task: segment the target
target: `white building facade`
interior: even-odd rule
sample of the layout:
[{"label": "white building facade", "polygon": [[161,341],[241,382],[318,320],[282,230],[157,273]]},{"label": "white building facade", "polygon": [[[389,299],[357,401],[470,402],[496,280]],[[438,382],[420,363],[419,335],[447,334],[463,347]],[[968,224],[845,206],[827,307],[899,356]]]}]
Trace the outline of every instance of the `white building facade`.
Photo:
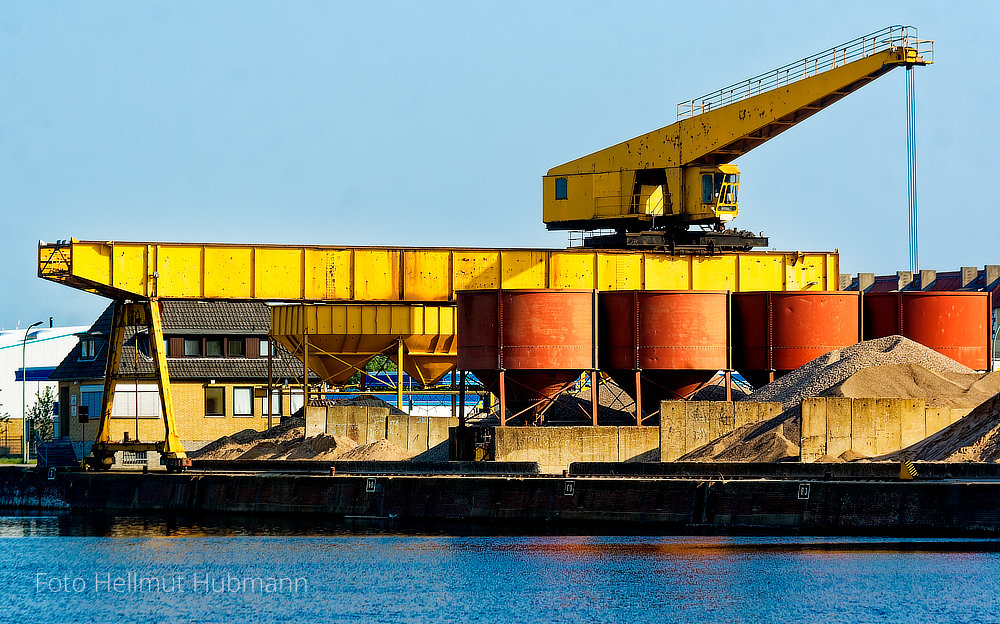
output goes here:
[{"label": "white building facade", "polygon": [[87,331],[88,326],[55,327],[37,326],[28,331],[22,329],[0,330],[0,416],[7,414],[11,419],[20,421],[23,417],[23,405],[30,409],[36,400],[36,394],[43,392],[46,387],[50,388],[58,401],[58,382],[48,380],[49,376],[56,367],[77,344],[79,340],[78,334]]}]

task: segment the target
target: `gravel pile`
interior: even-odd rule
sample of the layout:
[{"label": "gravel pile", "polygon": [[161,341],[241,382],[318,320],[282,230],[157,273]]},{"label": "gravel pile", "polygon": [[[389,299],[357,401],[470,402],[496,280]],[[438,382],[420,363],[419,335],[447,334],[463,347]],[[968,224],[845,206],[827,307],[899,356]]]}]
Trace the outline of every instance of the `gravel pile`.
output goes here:
[{"label": "gravel pile", "polygon": [[415,454],[384,439],[360,447],[350,438],[328,435],[322,435],[305,438],[305,422],[300,418],[291,418],[279,425],[263,431],[248,429],[229,436],[225,436],[189,454],[192,459],[239,460],[361,460],[399,461],[411,459]]},{"label": "gravel pile", "polygon": [[809,362],[798,369],[759,389],[748,396],[745,400],[754,401],[778,401],[787,409],[799,405],[804,398],[817,396],[861,370],[869,367],[896,364],[916,364],[929,371],[948,374],[976,374],[972,370],[920,344],[902,336],[896,335],[862,342],[845,348],[832,351]]},{"label": "gravel pile", "polygon": [[898,452],[873,459],[880,460],[893,460],[906,459],[924,461],[957,462],[1000,462],[1000,393],[977,407],[965,417],[925,439]]},{"label": "gravel pile", "polygon": [[[801,401],[807,397],[831,395],[838,396],[866,396],[880,385],[892,393],[908,389],[915,398],[923,398],[928,391],[922,384],[935,379],[931,392],[945,393],[948,387],[955,388],[955,393],[961,394],[963,389],[954,381],[962,380],[974,386],[980,378],[987,379],[964,366],[916,342],[897,335],[863,342],[827,353],[754,392],[744,400],[782,402],[783,414],[763,423],[749,424],[684,455],[679,461],[755,461],[766,462],[798,459],[801,434]],[[970,395],[965,406],[970,407],[983,398]],[[846,383],[862,371],[856,384]],[[999,377],[984,384],[1000,383]]]}]

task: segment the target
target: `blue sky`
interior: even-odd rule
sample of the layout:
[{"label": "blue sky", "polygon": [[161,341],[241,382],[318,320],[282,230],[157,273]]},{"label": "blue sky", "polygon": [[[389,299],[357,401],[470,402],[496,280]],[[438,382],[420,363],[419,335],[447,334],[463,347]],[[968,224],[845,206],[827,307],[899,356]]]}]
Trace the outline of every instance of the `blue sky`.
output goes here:
[{"label": "blue sky", "polygon": [[[916,70],[921,268],[944,270],[1000,262],[990,183],[995,171],[997,80],[990,61],[994,47],[990,28],[1000,13],[996,3],[725,3],[597,2],[409,3],[379,2],[7,2],[0,5],[0,325],[7,328],[54,316],[58,325],[89,324],[106,304],[104,299],[37,279],[35,261],[37,240],[78,239],[383,245],[566,246],[566,234],[546,232],[541,220],[540,178],[548,168],[675,121],[675,104],[891,24],[913,24],[936,43],[937,64]],[[842,272],[890,272],[908,267],[904,72],[898,69],[736,161],[742,170],[740,227],[767,233],[775,249],[840,250]]]}]

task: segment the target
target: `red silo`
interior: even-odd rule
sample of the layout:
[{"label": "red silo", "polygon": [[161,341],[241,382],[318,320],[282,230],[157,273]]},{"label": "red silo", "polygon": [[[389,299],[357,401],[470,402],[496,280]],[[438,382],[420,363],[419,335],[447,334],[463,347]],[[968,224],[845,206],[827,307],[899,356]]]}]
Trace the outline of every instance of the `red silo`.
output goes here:
[{"label": "red silo", "polygon": [[585,371],[596,369],[596,292],[589,290],[477,290],[456,292],[458,313],[458,369],[471,371],[501,402],[501,423],[506,424],[507,412],[525,421],[540,424],[555,398],[566,389]]},{"label": "red silo", "polygon": [[634,397],[639,396],[643,413],[656,413],[662,400],[687,398],[712,378],[717,371],[729,369],[729,294],[725,291],[613,291],[600,294],[599,319],[600,366],[615,382]]},{"label": "red silo", "polygon": [[733,366],[757,387],[830,351],[855,344],[861,339],[860,324],[859,293],[850,291],[811,291],[807,292],[749,292],[733,294]]},{"label": "red silo", "polygon": [[902,291],[865,294],[863,298],[865,340],[896,334],[904,336],[936,351],[974,370],[985,370],[989,368],[991,328],[990,294],[986,292]]}]

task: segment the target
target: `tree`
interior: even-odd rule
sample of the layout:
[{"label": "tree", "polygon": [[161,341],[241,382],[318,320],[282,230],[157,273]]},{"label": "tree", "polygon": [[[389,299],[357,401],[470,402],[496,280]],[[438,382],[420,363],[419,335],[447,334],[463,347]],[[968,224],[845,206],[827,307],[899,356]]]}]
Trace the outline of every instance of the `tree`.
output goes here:
[{"label": "tree", "polygon": [[36,402],[28,409],[27,416],[30,420],[30,425],[32,432],[32,436],[40,440],[52,440],[54,431],[54,415],[55,395],[51,387],[46,386],[41,392],[36,392]]},{"label": "tree", "polygon": [[2,409],[3,403],[4,402],[0,401],[0,425],[3,425],[9,422],[11,416],[7,412]]}]

